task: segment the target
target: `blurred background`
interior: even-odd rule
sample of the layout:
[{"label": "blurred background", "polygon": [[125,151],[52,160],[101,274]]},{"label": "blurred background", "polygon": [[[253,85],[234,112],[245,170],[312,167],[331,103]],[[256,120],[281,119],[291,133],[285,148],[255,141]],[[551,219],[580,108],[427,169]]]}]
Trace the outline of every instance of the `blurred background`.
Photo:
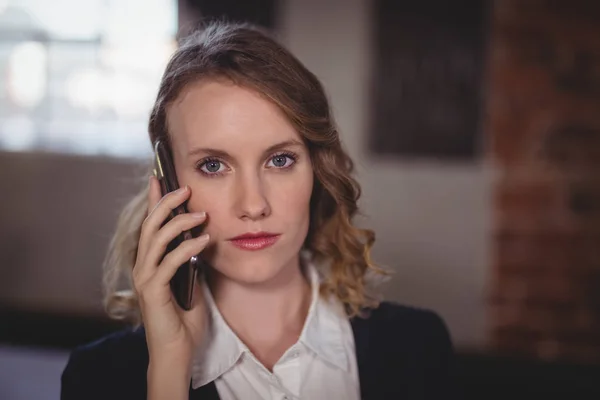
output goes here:
[{"label": "blurred background", "polygon": [[144,183],[151,150],[145,126],[164,66],[177,45],[176,34],[202,18],[223,16],[264,25],[323,81],[346,148],[355,160],[363,192],[360,204],[365,214],[357,223],[376,230],[375,261],[396,271],[383,291],[387,299],[435,310],[446,320],[457,351],[457,382],[466,399],[600,398],[600,69],[600,2],[593,0],[418,0],[0,0],[0,343],[0,399],[58,399],[61,373],[71,348],[123,327],[106,319],[101,306],[101,265],[120,209]]}]

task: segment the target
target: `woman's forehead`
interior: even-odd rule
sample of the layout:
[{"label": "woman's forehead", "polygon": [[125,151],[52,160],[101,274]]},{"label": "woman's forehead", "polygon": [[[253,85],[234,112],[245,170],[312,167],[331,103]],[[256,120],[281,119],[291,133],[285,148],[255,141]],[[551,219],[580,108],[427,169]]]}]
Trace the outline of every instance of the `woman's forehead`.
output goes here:
[{"label": "woman's forehead", "polygon": [[271,146],[282,141],[301,138],[296,130],[276,104],[267,100],[255,91],[226,81],[209,81],[192,84],[167,110],[167,118],[174,151],[179,152],[198,147],[224,148],[251,151]]}]

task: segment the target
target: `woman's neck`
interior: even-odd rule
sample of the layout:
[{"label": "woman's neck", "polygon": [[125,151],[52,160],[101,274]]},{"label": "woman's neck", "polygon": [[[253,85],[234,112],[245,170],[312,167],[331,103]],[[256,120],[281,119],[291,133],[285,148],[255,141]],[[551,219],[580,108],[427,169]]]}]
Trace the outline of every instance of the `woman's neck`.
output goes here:
[{"label": "woman's neck", "polygon": [[216,273],[210,278],[211,290],[216,304],[224,319],[236,334],[262,363],[270,370],[285,351],[298,340],[305,322],[311,302],[311,289],[308,280],[302,271],[298,260],[294,264],[286,267],[270,281],[257,285],[247,285],[230,280]]}]

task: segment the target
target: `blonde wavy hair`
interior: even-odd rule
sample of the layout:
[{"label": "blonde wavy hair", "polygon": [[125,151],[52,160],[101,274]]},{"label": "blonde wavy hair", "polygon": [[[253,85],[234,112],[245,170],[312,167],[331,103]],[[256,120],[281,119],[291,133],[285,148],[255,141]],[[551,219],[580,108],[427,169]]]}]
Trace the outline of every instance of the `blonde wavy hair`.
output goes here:
[{"label": "blonde wavy hair", "polygon": [[[310,204],[310,218],[309,229],[303,248],[311,254],[315,263],[326,270],[320,290],[322,296],[333,294],[343,303],[349,317],[361,315],[363,310],[377,307],[380,300],[369,288],[368,276],[390,274],[371,260],[370,251],[375,239],[373,231],[356,227],[351,221],[358,211],[357,202],[361,192],[359,184],[352,176],[353,164],[341,145],[325,92],[319,80],[290,53],[261,29],[248,24],[237,24],[220,21],[213,21],[203,24],[183,39],[166,67],[149,121],[149,136],[152,143],[159,138],[168,140],[167,109],[190,83],[206,79],[227,79],[238,85],[253,89],[278,106],[301,135],[309,151],[315,178]],[[127,204],[119,217],[115,234],[112,238],[104,267],[104,304],[109,316],[118,319],[130,318],[140,323],[139,309],[131,283],[131,274],[136,258],[141,226],[147,212],[147,186]],[[126,290],[119,290],[124,278],[128,281]]]}]

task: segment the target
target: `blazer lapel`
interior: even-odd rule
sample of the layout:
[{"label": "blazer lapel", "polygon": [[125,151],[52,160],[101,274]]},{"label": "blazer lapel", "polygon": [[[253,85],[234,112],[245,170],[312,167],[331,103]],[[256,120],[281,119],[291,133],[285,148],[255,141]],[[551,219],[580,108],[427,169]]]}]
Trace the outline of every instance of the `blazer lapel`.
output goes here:
[{"label": "blazer lapel", "polygon": [[205,385],[196,389],[192,389],[190,384],[189,400],[220,400],[220,398],[214,381],[213,381]]},{"label": "blazer lapel", "polygon": [[367,400],[373,398],[373,386],[375,382],[374,366],[372,360],[373,353],[369,347],[370,342],[369,337],[370,333],[367,319],[357,317],[353,317],[351,321],[355,344],[361,396],[361,400]]}]

